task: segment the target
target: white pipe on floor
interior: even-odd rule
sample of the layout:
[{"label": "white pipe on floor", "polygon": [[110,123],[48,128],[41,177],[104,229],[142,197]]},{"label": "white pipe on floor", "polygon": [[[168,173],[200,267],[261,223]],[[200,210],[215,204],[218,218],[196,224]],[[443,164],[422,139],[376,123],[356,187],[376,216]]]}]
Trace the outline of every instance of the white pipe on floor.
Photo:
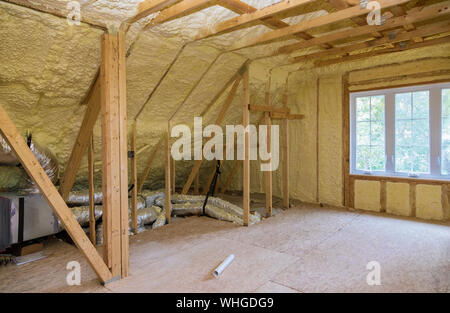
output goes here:
[{"label": "white pipe on floor", "polygon": [[231,254],[214,270],[213,275],[216,277],[218,277],[228,266],[234,259],[235,256],[232,254]]}]

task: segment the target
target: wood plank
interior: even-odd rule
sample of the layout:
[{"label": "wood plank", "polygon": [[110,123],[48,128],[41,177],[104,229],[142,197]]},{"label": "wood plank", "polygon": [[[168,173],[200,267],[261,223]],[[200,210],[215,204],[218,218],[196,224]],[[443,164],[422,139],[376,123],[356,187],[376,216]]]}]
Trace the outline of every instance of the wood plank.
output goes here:
[{"label": "wood plank", "polygon": [[176,166],[176,162],[171,156],[171,188],[173,193],[175,193],[176,183],[176,171],[175,173]]},{"label": "wood plank", "polygon": [[120,218],[121,256],[121,278],[129,277],[129,230],[128,185],[128,155],[127,132],[127,87],[126,83],[127,79],[126,74],[126,50],[127,52],[125,33],[122,31],[117,34],[118,40],[118,57],[119,67],[118,71],[119,105],[119,116],[120,154],[120,197],[121,201],[120,210]]},{"label": "wood plank", "polygon": [[155,25],[161,24],[168,21],[187,15],[191,14],[197,11],[205,8],[209,6],[214,5],[215,1],[211,0],[183,0],[172,6],[164,10],[143,28],[147,29]]},{"label": "wood plank", "polygon": [[81,163],[81,161],[88,147],[92,132],[100,111],[100,80],[97,78],[89,95],[88,96],[87,106],[79,132],[62,177],[59,189],[60,194],[65,201],[67,200],[76,178],[77,173]]},{"label": "wood plank", "polygon": [[180,0],[146,0],[138,4],[139,5],[136,14],[130,18],[125,21],[128,23],[133,23],[144,17],[161,10],[179,1]]},{"label": "wood plank", "polygon": [[387,202],[387,185],[385,180],[382,180],[380,183],[380,212],[386,212]]},{"label": "wood plank", "polygon": [[450,12],[450,1],[445,1],[445,2],[418,8],[408,11],[407,15],[388,19],[384,25],[376,26],[367,25],[330,33],[302,42],[292,44],[281,47],[271,55],[273,56],[290,53],[297,50],[311,47],[340,40],[369,34],[374,31],[384,31],[398,27],[401,27],[409,23],[413,23],[420,22],[439,17],[448,15]]},{"label": "wood plank", "polygon": [[[238,14],[243,14],[256,12],[257,9],[240,0],[220,0],[219,4],[228,9]],[[282,21],[274,17],[269,17],[261,20],[261,23],[266,26],[273,29],[277,29],[284,28],[290,26],[289,24]],[[314,37],[305,32],[300,32],[292,36],[294,39],[307,40],[314,38]],[[332,47],[332,45],[324,44],[320,46],[327,49]]]},{"label": "wood plank", "polygon": [[131,183],[134,187],[131,192],[131,199],[132,205],[131,220],[132,229],[135,234],[137,234],[138,226],[138,218],[137,207],[138,203],[137,198],[138,194],[137,171],[136,139],[137,131],[137,122],[135,121],[132,126],[131,143],[131,150],[132,154],[131,161]]},{"label": "wood plank", "polygon": [[290,109],[286,107],[275,107],[268,105],[249,105],[249,109],[250,111],[259,112],[279,113],[284,114],[288,114],[290,113]]},{"label": "wood plank", "polygon": [[282,174],[283,188],[283,207],[287,209],[289,208],[289,161],[290,163],[289,156],[289,127],[288,120],[284,119],[282,122],[282,140],[283,170]]},{"label": "wood plank", "polygon": [[381,49],[364,53],[357,54],[321,61],[317,61],[313,64],[317,67],[329,66],[329,65],[347,62],[361,59],[371,57],[398,52],[430,46],[447,43],[450,42],[450,35],[445,37],[437,38],[438,39],[425,40],[427,41],[417,43],[413,42],[402,42],[402,45],[397,45],[393,48],[389,48]]},{"label": "wood plank", "polygon": [[243,93],[242,116],[243,126],[245,130],[244,141],[244,146],[245,156],[243,162],[243,226],[249,226],[250,210],[250,151],[249,134],[248,130],[250,119],[250,113],[249,109],[250,101],[250,92],[249,73],[249,69],[247,68],[243,75]]},{"label": "wood plank", "polygon": [[291,59],[290,63],[306,62],[312,59],[320,58],[328,56],[344,55],[356,51],[368,48],[372,48],[394,43],[411,40],[417,37],[429,36],[450,31],[450,20],[441,22],[425,26],[419,29],[413,31],[401,33],[394,32],[395,36],[391,36],[392,33],[385,37],[360,43],[347,45],[348,46],[333,48],[328,50],[296,57]]},{"label": "wood plank", "polygon": [[96,245],[96,231],[95,208],[95,201],[94,197],[95,193],[94,186],[94,152],[93,135],[91,135],[90,143],[88,149],[88,178],[89,200],[89,232],[91,241],[94,246]]},{"label": "wood plank", "polygon": [[[266,171],[265,174],[265,183],[266,201],[265,203],[266,207],[266,217],[268,217],[272,216],[272,173],[271,166],[270,170]],[[265,112],[264,115],[265,123],[268,127],[267,128],[267,152],[270,153],[271,151],[271,120],[269,112]],[[271,163],[271,160],[268,161],[269,167]]]},{"label": "wood plank", "polygon": [[[358,6],[354,6],[339,11],[298,23],[298,24],[280,29],[265,33],[255,38],[250,39],[241,44],[237,45],[232,51],[234,51],[254,46],[271,42],[275,40],[281,40],[297,33],[307,31],[319,27],[342,21],[346,19],[366,14],[371,11],[367,9],[362,9]],[[411,0],[379,0],[379,2],[381,9],[407,2]]]},{"label": "wood plank", "polygon": [[[350,126],[349,87],[349,73],[345,73],[342,78],[342,88],[343,92],[342,97],[342,118],[343,122],[342,135],[342,152],[343,180],[344,184],[343,193],[343,205],[348,208],[350,208],[350,153]],[[317,142],[317,162],[319,162],[318,153],[319,145]],[[317,88],[317,97],[319,97],[319,82]],[[317,182],[317,190],[319,190],[319,179]],[[319,173],[317,169],[317,174]]]},{"label": "wood plank", "polygon": [[164,206],[166,213],[166,217],[167,223],[170,223],[171,213],[171,176],[170,172],[171,168],[170,163],[171,156],[170,147],[170,123],[168,123],[167,132],[166,136],[165,137],[165,206]]},{"label": "wood plank", "polygon": [[410,210],[411,208],[410,216],[415,217],[416,217],[416,184],[415,182],[411,182],[409,186],[409,192]]},{"label": "wood plank", "polygon": [[138,193],[141,193],[143,189],[144,184],[152,168],[152,165],[157,153],[160,149],[165,137],[165,135],[163,135],[159,141],[157,143],[153,149],[148,159],[146,168],[141,176],[139,180]]},{"label": "wood plank", "polygon": [[361,175],[351,174],[350,177],[357,180],[358,180],[380,181],[385,180],[389,182],[407,183],[411,184],[411,183],[431,185],[439,185],[448,184],[448,180],[425,179],[421,178],[401,177],[390,176],[368,175]]},{"label": "wood plank", "polygon": [[227,32],[229,32],[241,27],[248,25],[256,21],[271,17],[277,14],[283,13],[285,12],[314,1],[316,0],[292,0],[290,1],[282,1],[253,12],[245,13],[241,15],[222,22],[215,25],[211,28],[210,27],[201,29],[195,39],[199,40]]},{"label": "wood plank", "polygon": [[272,119],[280,119],[295,120],[299,120],[304,118],[305,116],[302,114],[288,114],[275,112],[269,114]]},{"label": "wood plank", "polygon": [[36,184],[48,203],[63,225],[67,232],[93,269],[103,284],[110,280],[112,276],[108,268],[97,251],[88,238],[61,196],[28,146],[4,109],[0,104],[0,133],[19,159],[23,167]]}]

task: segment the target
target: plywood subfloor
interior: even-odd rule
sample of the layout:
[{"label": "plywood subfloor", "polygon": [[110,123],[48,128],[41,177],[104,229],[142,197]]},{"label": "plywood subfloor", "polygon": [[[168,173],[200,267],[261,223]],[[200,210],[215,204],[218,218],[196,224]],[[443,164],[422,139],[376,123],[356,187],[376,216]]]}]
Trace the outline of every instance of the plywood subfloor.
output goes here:
[{"label": "plywood subfloor", "polygon": [[[99,285],[93,272],[75,248],[61,241],[53,241],[46,244],[45,252],[48,258],[18,267],[14,266],[0,267],[0,292],[229,292],[399,292],[450,292],[450,225],[428,223],[410,219],[347,211],[302,204],[251,227],[246,228],[204,217],[194,217],[178,219],[166,226],[131,237],[131,277],[105,286]],[[80,261],[82,270],[82,286],[66,286],[66,263],[72,260]],[[378,261],[381,266],[381,286],[368,286],[366,282],[366,264],[371,261]],[[211,276],[212,271],[228,254],[235,254],[236,258],[219,279]]]}]

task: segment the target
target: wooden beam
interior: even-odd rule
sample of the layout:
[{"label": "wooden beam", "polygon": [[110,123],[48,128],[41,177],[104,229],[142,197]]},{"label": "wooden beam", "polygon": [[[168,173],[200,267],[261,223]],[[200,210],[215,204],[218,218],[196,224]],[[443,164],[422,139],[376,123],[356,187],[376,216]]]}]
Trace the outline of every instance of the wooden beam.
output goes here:
[{"label": "wooden beam", "polygon": [[118,40],[118,58],[119,62],[118,76],[119,82],[118,86],[119,90],[119,118],[120,152],[120,191],[121,205],[120,212],[121,220],[120,224],[121,240],[121,277],[124,278],[129,276],[130,269],[129,258],[129,218],[128,183],[128,155],[127,132],[127,87],[126,83],[127,79],[126,74],[126,52],[127,54],[126,37],[125,32],[121,31],[117,34]]},{"label": "wooden beam", "polygon": [[165,204],[164,208],[166,212],[166,219],[168,224],[170,222],[171,212],[171,176],[170,171],[171,173],[171,169],[170,162],[171,164],[170,133],[170,123],[168,123],[167,129],[167,133],[165,137]]},{"label": "wooden beam", "polygon": [[[239,75],[237,75],[234,80],[234,83],[217,117],[215,123],[216,125],[220,125],[233,100],[242,77]],[[200,160],[196,160],[194,165],[188,178],[182,190],[182,194],[187,194],[191,186],[193,181],[199,170],[204,159]],[[233,81],[228,82],[232,83]]]},{"label": "wooden beam", "polygon": [[368,48],[372,48],[394,43],[411,40],[418,36],[422,37],[429,36],[445,32],[450,31],[450,21],[445,21],[425,26],[421,28],[408,32],[400,33],[398,34],[395,30],[385,37],[360,43],[334,48],[328,50],[296,57],[291,59],[290,63],[294,63],[305,62],[309,60],[329,56],[344,55],[356,51]]},{"label": "wooden beam", "polygon": [[265,19],[273,16],[296,8],[302,5],[315,1],[316,0],[292,0],[290,1],[282,1],[259,10],[242,14],[242,15],[235,17],[220,23],[216,25],[211,28],[205,28],[200,30],[198,35],[196,37],[196,41],[227,32],[233,31],[240,27],[248,25],[256,21]]},{"label": "wooden beam", "polygon": [[[291,26],[265,33],[253,39],[253,38],[241,44],[237,45],[232,51],[240,50],[241,49],[254,46],[271,42],[275,40],[281,40],[297,33],[307,31],[318,27],[327,25],[357,16],[366,14],[371,11],[367,9],[362,9],[358,6],[354,6],[349,8],[305,21],[292,26]],[[380,8],[386,8],[395,5],[405,3],[411,0],[379,0]]]},{"label": "wooden beam", "polygon": [[[266,200],[265,204],[266,206],[266,216],[268,217],[272,216],[272,171],[270,167],[270,170],[266,171],[265,174],[265,184]],[[267,152],[270,153],[271,151],[271,120],[269,112],[265,112],[264,115],[265,120],[265,124],[268,126],[267,133]],[[271,163],[271,160],[268,161],[269,167]]]},{"label": "wooden beam", "polygon": [[88,150],[88,177],[89,199],[89,232],[91,241],[94,246],[96,245],[96,231],[95,208],[95,202],[94,195],[95,197],[94,182],[94,151],[93,136],[92,134]]},{"label": "wooden beam", "polygon": [[249,226],[250,204],[250,145],[249,140],[250,140],[248,131],[250,114],[249,108],[250,102],[250,94],[249,73],[249,69],[247,68],[243,75],[243,97],[242,114],[243,126],[245,130],[244,139],[244,145],[245,157],[243,161],[243,222],[244,226]]},{"label": "wooden beam", "polygon": [[128,249],[128,181],[127,176],[128,170],[127,163],[126,110],[125,49],[124,34],[102,34],[102,51],[100,76],[101,84],[102,136],[103,198],[103,231],[104,241],[103,245],[105,262],[110,267],[113,277],[126,277],[128,273],[129,256]]},{"label": "wooden beam", "polygon": [[290,114],[274,112],[269,114],[272,119],[281,119],[296,120],[303,119],[304,117],[304,115],[300,114]]},{"label": "wooden beam", "polygon": [[176,191],[175,189],[176,187],[176,174],[175,170],[176,168],[176,164],[175,160],[171,157],[171,188],[173,193],[177,192]]},{"label": "wooden beam", "polygon": [[214,5],[215,1],[209,0],[183,0],[172,6],[164,10],[149,23],[143,28],[148,30],[148,28],[158,24],[161,24],[170,20],[178,18],[187,15],[191,14],[194,12],[210,6]]},{"label": "wooden beam", "polygon": [[[290,163],[289,154],[289,121],[286,117],[282,122],[281,127],[282,125],[282,141],[281,146],[282,144],[283,168],[282,174],[283,188],[283,207],[289,210],[290,203],[289,198],[290,194],[289,189],[289,171],[290,166],[289,161]],[[283,99],[283,106],[288,108],[288,79],[286,79],[286,83],[285,88]]]},{"label": "wooden beam", "polygon": [[71,238],[82,254],[84,255],[102,283],[108,282],[112,276],[108,268],[97,251],[88,238],[59,193],[32,152],[28,147],[26,143],[2,106],[0,104],[0,133],[19,159],[23,167],[36,184],[41,192],[44,196]]},{"label": "wooden beam", "polygon": [[292,44],[281,47],[274,53],[271,55],[273,56],[290,53],[297,50],[311,47],[340,40],[369,34],[374,31],[383,31],[400,27],[409,23],[413,23],[420,22],[450,14],[450,1],[445,1],[445,2],[418,8],[408,11],[407,15],[393,18],[387,20],[386,23],[380,26],[375,26],[367,25],[330,33],[302,42]]},{"label": "wooden beam", "polygon": [[416,43],[414,42],[402,42],[402,45],[397,45],[393,48],[389,48],[372,51],[365,53],[356,54],[338,58],[321,61],[316,61],[315,64],[316,67],[327,66],[333,64],[335,64],[352,61],[365,58],[382,55],[390,53],[398,52],[430,46],[439,44],[448,43],[450,42],[450,36],[427,40],[423,42]]},{"label": "wooden beam", "polygon": [[137,122],[135,121],[132,126],[131,143],[131,183],[134,187],[131,192],[132,210],[131,214],[132,220],[132,229],[135,234],[137,234],[138,226],[138,216],[137,209],[138,203],[137,198],[138,194],[137,171],[136,139],[137,131]]},{"label": "wooden beam", "polygon": [[62,197],[65,201],[67,200],[76,178],[76,175],[80,166],[82,159],[88,147],[92,132],[100,111],[100,80],[97,78],[89,95],[88,96],[87,106],[82,123],[73,148],[61,180],[59,191]]},{"label": "wooden beam", "polygon": [[138,7],[137,12],[134,16],[125,21],[128,23],[133,23],[144,17],[149,15],[155,12],[160,11],[165,8],[179,1],[180,0],[146,0],[142,2],[140,2]]},{"label": "wooden beam", "polygon": [[[220,0],[219,4],[228,9],[238,14],[243,14],[256,12],[257,9],[240,0]],[[290,26],[289,24],[282,21],[274,17],[269,17],[261,20],[262,24],[273,29],[277,29],[284,28]],[[305,32],[299,32],[291,37],[302,40],[308,40],[314,38],[314,37]],[[322,47],[327,49],[333,47],[327,44],[322,45]]]},{"label": "wooden beam", "polygon": [[158,151],[159,151],[165,137],[165,135],[163,135],[159,141],[157,143],[151,153],[147,162],[147,164],[146,168],[141,176],[139,180],[138,191],[138,193],[141,193],[143,189],[144,184],[149,174],[152,167],[152,164]]}]

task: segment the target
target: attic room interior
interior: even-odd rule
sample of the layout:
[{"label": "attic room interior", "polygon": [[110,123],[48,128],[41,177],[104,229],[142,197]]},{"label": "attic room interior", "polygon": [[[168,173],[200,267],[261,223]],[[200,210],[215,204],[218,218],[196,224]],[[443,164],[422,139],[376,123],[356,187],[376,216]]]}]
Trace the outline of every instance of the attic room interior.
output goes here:
[{"label": "attic room interior", "polygon": [[283,0],[0,0],[0,293],[93,293],[382,293],[449,293],[450,285],[450,1],[429,0]]}]

